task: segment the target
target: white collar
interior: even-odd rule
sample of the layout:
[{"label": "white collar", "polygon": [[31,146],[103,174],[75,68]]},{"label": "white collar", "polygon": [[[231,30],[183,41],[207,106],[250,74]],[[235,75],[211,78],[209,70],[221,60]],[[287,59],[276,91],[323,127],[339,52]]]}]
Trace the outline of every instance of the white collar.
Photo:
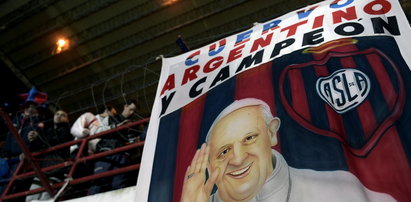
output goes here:
[{"label": "white collar", "polygon": [[266,200],[276,194],[275,198],[279,201],[283,201],[285,202],[289,193],[290,181],[289,168],[287,163],[283,157],[278,151],[272,150],[272,155],[273,165],[274,169],[272,173],[267,179],[264,185],[259,193],[255,196],[256,201],[261,201]]}]

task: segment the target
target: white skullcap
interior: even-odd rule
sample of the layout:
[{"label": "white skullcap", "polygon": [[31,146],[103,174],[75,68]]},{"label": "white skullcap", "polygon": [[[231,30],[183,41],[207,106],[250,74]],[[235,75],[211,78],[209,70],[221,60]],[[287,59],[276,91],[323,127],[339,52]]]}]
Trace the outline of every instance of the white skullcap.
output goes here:
[{"label": "white skullcap", "polygon": [[264,113],[265,119],[270,121],[274,118],[268,105],[268,104],[261,100],[254,98],[245,98],[240,100],[236,100],[224,109],[217,117],[214,121],[209,130],[206,137],[205,142],[208,142],[212,130],[217,123],[223,118],[227,115],[236,110],[244,107],[251,106],[255,106],[257,105],[262,107]]}]

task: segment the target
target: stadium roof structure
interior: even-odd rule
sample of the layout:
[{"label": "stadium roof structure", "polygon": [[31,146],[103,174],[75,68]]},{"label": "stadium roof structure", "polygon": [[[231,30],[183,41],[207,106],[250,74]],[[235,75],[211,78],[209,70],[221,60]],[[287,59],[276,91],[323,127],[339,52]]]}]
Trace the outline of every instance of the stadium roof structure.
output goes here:
[{"label": "stadium roof structure", "polygon": [[[149,117],[160,73],[161,61],[156,58],[160,55],[174,56],[183,52],[176,42],[180,37],[188,48],[194,49],[253,26],[253,22],[263,22],[291,11],[320,1],[318,0],[165,0],[52,0],[0,0],[0,40],[1,90],[8,95],[27,92],[33,85],[43,92],[48,92],[49,102],[54,103],[70,112],[73,117],[85,111],[96,112],[96,106],[105,103],[121,106],[125,99],[136,99],[142,104],[138,116]],[[411,13],[411,5],[410,1],[400,0],[407,13]],[[60,47],[56,44],[59,39],[66,39],[65,44],[60,40]]]}]

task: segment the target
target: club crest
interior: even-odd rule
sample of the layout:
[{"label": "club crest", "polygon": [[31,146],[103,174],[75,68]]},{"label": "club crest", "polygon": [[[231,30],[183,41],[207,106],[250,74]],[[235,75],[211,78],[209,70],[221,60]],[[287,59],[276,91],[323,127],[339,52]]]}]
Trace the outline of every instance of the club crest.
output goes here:
[{"label": "club crest", "polygon": [[316,85],[316,89],[319,96],[334,109],[337,113],[342,114],[356,107],[362,103],[366,98],[370,91],[371,86],[370,81],[367,75],[360,71],[356,69],[339,69],[329,76],[325,77],[321,77],[317,80]]}]

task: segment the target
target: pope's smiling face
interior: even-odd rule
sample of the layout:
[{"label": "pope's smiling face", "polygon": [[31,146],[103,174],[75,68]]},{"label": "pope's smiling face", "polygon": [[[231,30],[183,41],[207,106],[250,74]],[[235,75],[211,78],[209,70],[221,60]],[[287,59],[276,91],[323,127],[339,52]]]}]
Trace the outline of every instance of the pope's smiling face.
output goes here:
[{"label": "pope's smiling face", "polygon": [[276,143],[275,133],[279,123],[279,119],[274,119],[274,121],[268,125],[274,125],[275,131],[271,130],[267,125],[264,119],[260,106],[256,105],[254,106],[249,106],[238,109],[230,113],[220,120],[214,127],[211,132],[209,141],[210,151],[209,161],[210,165],[209,168],[212,174],[215,169],[219,168],[220,174],[216,182],[219,192],[219,196],[225,201],[246,201],[255,196],[262,187],[264,183],[273,170],[271,146]]}]

